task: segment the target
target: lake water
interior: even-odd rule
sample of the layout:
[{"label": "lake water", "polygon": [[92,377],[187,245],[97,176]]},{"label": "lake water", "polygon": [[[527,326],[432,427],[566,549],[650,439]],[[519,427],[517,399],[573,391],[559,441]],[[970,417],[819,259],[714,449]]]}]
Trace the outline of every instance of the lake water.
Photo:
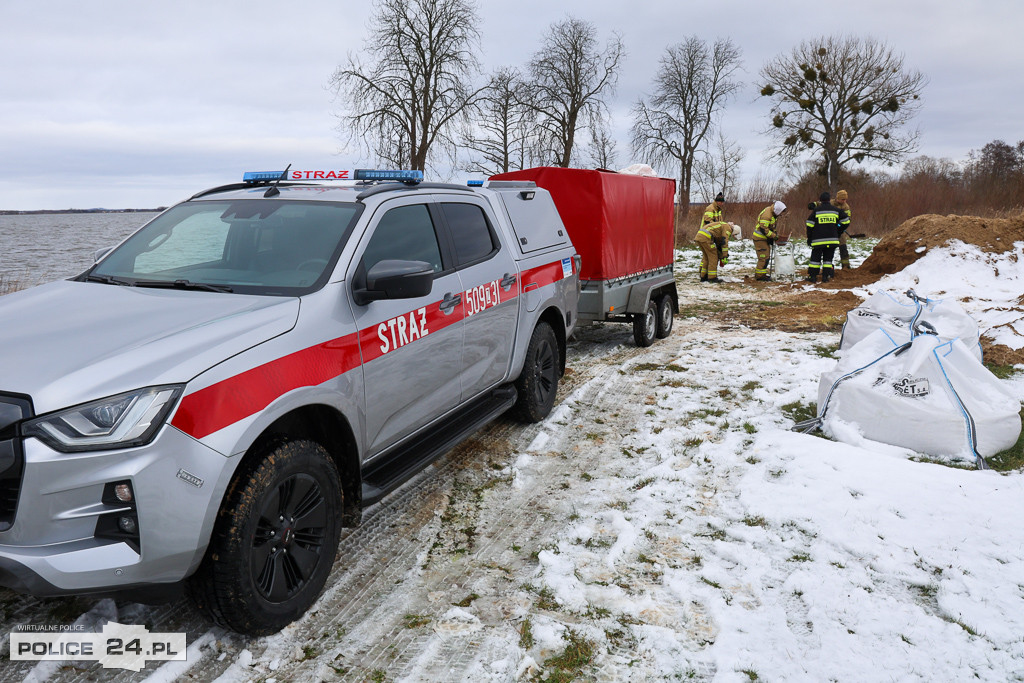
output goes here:
[{"label": "lake water", "polygon": [[128,213],[50,214],[0,215],[0,286],[5,281],[26,287],[77,275],[92,265],[94,252],[99,249],[113,246],[158,214],[138,212]]}]

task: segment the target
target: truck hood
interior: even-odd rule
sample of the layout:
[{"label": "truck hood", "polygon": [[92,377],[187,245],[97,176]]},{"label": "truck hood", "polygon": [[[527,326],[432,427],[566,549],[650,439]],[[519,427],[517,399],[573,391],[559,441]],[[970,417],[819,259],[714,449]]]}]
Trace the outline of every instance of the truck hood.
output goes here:
[{"label": "truck hood", "polygon": [[223,360],[290,330],[295,325],[300,305],[297,298],[226,294],[210,292],[141,288],[72,281],[60,281],[0,297],[0,391],[30,395],[36,415],[145,386],[184,383]]}]

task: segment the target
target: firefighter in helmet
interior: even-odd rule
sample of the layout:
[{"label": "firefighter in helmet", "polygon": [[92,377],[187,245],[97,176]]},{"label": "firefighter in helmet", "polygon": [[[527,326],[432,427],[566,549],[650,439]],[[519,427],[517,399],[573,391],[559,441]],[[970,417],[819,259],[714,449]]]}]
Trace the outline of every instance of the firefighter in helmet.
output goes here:
[{"label": "firefighter in helmet", "polygon": [[828,282],[833,276],[833,258],[835,250],[839,245],[839,232],[849,224],[849,219],[845,212],[831,204],[830,192],[824,192],[820,195],[819,202],[814,207],[806,222],[807,232],[807,243],[812,248],[808,271],[807,281],[817,282],[819,273],[821,274],[823,283]]},{"label": "firefighter in helmet", "polygon": [[764,281],[769,281],[768,265],[773,248],[778,235],[775,229],[777,221],[788,209],[782,201],[775,201],[760,212],[752,237],[757,255],[757,263],[755,269],[755,280]]},{"label": "firefighter in helmet", "polygon": [[728,244],[733,231],[733,226],[729,223],[722,221],[718,221],[702,226],[695,237],[695,241],[702,250],[702,259],[700,269],[700,281],[716,283],[720,282],[718,275],[719,263],[723,266],[728,263]]},{"label": "firefighter in helmet", "polygon": [[[849,250],[847,245],[849,224],[840,231],[839,244],[840,268],[847,269],[851,267],[850,263]],[[847,201],[849,193],[845,190],[839,190],[836,195],[834,206],[838,209],[845,211],[849,219],[852,219],[852,213],[849,205]]]},{"label": "firefighter in helmet", "polygon": [[701,220],[701,228],[712,223],[723,221],[724,194],[719,192],[712,203],[707,206]]}]

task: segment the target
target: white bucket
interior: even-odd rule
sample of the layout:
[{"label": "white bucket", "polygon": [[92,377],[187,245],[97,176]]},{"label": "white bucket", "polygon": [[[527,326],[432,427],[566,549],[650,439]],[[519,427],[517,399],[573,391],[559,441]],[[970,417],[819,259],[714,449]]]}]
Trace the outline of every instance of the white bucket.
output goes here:
[{"label": "white bucket", "polygon": [[795,268],[795,260],[792,252],[786,253],[780,253],[776,248],[776,252],[773,256],[772,265],[772,275],[777,278],[781,277],[794,278],[796,273]]}]

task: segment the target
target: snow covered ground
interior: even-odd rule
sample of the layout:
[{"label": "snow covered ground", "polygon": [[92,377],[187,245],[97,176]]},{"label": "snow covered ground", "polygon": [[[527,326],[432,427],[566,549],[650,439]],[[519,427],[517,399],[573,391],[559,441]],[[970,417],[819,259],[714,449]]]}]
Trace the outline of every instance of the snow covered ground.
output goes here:
[{"label": "snow covered ground", "polygon": [[[793,334],[721,323],[710,315],[679,319],[673,335],[646,350],[633,347],[629,327],[608,324],[583,330],[574,342],[559,404],[546,421],[525,427],[502,419],[430,470],[367,512],[365,525],[346,536],[332,583],[312,613],[273,637],[247,640],[208,625],[189,623],[190,658],[138,673],[40,666],[33,670],[0,668],[0,675],[59,680],[377,681],[656,680],[753,681],[1024,681],[1024,473],[1000,474],[915,462],[907,450],[866,442],[857,447],[790,431],[816,401],[819,375],[833,366],[838,333]],[[976,265],[976,259],[943,257],[937,249],[926,258],[942,259],[944,291],[987,302],[971,312],[1020,314],[1020,264],[999,263],[999,276]],[[685,306],[752,297],[739,276],[752,272],[753,254],[747,241],[723,275],[734,284],[697,284],[694,251],[680,251],[677,271]],[[182,613],[94,601],[88,614],[147,622],[162,631]],[[892,276],[891,286],[931,294],[924,270]],[[1004,385],[1024,400],[1024,365]],[[855,249],[855,264],[871,249],[867,242]]]}]

